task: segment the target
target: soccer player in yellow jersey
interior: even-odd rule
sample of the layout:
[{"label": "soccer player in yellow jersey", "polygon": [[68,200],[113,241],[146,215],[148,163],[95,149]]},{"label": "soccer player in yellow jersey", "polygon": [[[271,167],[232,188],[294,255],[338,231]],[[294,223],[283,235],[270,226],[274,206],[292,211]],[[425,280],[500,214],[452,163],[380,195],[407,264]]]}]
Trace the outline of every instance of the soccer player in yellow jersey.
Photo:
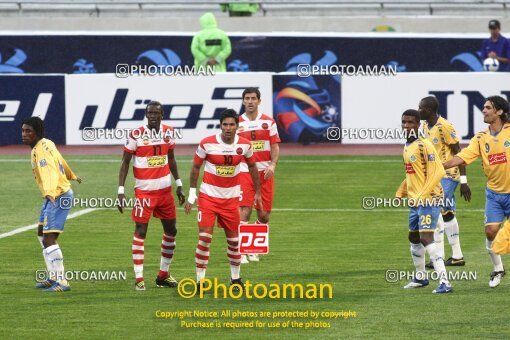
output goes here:
[{"label": "soccer player in yellow jersey", "polygon": [[[449,243],[452,249],[452,256],[445,261],[445,266],[464,266],[465,263],[461,249],[459,235],[459,226],[455,215],[456,211],[455,192],[460,180],[460,195],[470,202],[471,192],[467,183],[466,170],[464,164],[459,166],[446,170],[446,175],[441,181],[445,198],[445,204],[441,210],[441,214],[438,220],[438,226],[435,233],[435,241],[441,256],[444,258],[444,232],[446,232]],[[422,99],[419,104],[419,111],[421,118],[427,121],[423,125],[423,130],[429,140],[434,146],[440,158],[441,162],[446,162],[461,150],[459,143],[460,140],[454,127],[450,122],[442,117],[438,113],[439,104],[435,96],[429,96]],[[431,263],[425,267],[433,268]]]},{"label": "soccer player in yellow jersey", "polygon": [[43,292],[61,292],[70,290],[69,284],[65,279],[63,261],[63,256],[57,241],[59,234],[63,232],[66,219],[73,200],[73,193],[69,180],[75,180],[81,183],[81,179],[74,174],[51,140],[44,138],[44,123],[39,117],[32,117],[23,121],[22,130],[22,142],[32,148],[31,159],[32,168],[35,179],[45,200],[42,207],[39,221],[38,232],[39,240],[43,249],[43,255],[48,271],[48,278],[37,284],[35,288],[45,288]]},{"label": "soccer player in yellow jersey", "polygon": [[483,169],[487,178],[485,218],[486,247],[494,267],[493,271],[490,276],[489,286],[493,288],[499,285],[505,272],[500,255],[494,253],[492,245],[502,223],[510,217],[510,124],[508,120],[509,104],[505,99],[499,96],[492,96],[487,98],[483,108],[484,122],[490,125],[487,129],[478,133],[471,139],[470,144],[450,160],[444,163],[445,170],[463,164],[470,164],[481,156]]},{"label": "soccer player in yellow jersey", "polygon": [[432,293],[448,293],[453,291],[447,277],[443,258],[440,255],[434,240],[434,235],[443,199],[443,192],[440,182],[445,174],[441,161],[432,143],[425,139],[417,138],[420,125],[420,116],[418,111],[410,109],[405,111],[402,116],[402,128],[406,131],[407,139],[403,154],[406,177],[396,193],[396,197],[401,198],[407,197],[410,205],[409,224],[409,239],[411,243],[411,254],[416,270],[416,276],[403,288],[417,288],[427,286],[429,282],[425,269],[425,251],[428,252],[440,280],[439,285]]}]

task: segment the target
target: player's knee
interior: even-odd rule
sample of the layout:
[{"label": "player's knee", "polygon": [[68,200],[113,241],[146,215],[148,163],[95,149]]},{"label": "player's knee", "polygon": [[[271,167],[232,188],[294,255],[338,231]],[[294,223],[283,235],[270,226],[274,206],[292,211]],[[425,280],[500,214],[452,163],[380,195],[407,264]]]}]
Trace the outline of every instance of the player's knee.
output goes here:
[{"label": "player's knee", "polygon": [[136,223],[135,233],[142,238],[145,238],[146,236],[147,230],[147,226],[142,224]]},{"label": "player's knee", "polygon": [[443,220],[444,222],[448,222],[452,220],[455,216],[453,213],[454,212],[449,212],[447,213],[443,215],[442,214]]},{"label": "player's knee", "polygon": [[410,242],[415,244],[420,243],[420,236],[418,232],[409,232],[408,238]]},{"label": "player's knee", "polygon": [[420,241],[424,247],[434,242],[434,233],[430,232],[422,232],[424,233],[420,233],[419,238],[420,236]]},{"label": "player's knee", "polygon": [[486,237],[489,241],[493,241],[495,238],[497,234],[499,229],[499,225],[488,225],[485,227],[485,231]]},{"label": "player's knee", "polygon": [[174,225],[163,228],[165,229],[165,233],[169,234],[173,236],[176,236],[177,232],[177,227],[176,229],[175,223]]},{"label": "player's knee", "polygon": [[43,239],[43,241],[42,241],[45,248],[47,248],[55,244],[56,244],[56,238],[51,234],[44,234]]}]

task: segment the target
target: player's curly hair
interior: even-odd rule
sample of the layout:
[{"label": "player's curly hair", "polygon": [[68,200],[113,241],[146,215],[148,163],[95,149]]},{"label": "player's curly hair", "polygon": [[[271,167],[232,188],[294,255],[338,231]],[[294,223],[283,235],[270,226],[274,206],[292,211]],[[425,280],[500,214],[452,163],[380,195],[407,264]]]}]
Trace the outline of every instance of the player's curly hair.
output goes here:
[{"label": "player's curly hair", "polygon": [[225,118],[234,118],[237,126],[239,123],[239,117],[236,111],[232,109],[225,109],[220,115],[220,124],[222,123]]},{"label": "player's curly hair", "polygon": [[421,119],[420,113],[416,110],[412,109],[408,109],[401,115],[404,116],[411,116],[415,117],[416,121],[418,121],[418,123]]},{"label": "player's curly hair", "polygon": [[493,105],[496,110],[496,111],[501,110],[503,111],[502,115],[500,116],[502,121],[506,122],[510,121],[509,116],[509,104],[507,100],[500,96],[490,96],[486,98],[486,101],[488,101]]},{"label": "player's curly hair", "polygon": [[39,138],[44,138],[45,136],[45,130],[44,123],[42,119],[38,117],[31,117],[24,120],[23,119],[22,125],[25,124],[31,126],[34,130],[36,134]]},{"label": "player's curly hair", "polygon": [[147,113],[150,106],[154,106],[159,107],[162,113],[164,113],[164,110],[162,104],[158,101],[150,101],[147,105],[145,109],[146,114]]}]

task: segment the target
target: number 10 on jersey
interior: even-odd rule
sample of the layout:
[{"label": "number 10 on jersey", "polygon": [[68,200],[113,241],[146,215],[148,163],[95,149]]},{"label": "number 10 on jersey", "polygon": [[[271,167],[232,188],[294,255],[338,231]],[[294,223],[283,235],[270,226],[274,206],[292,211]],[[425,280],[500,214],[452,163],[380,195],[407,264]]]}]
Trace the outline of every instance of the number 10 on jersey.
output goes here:
[{"label": "number 10 on jersey", "polygon": [[239,234],[239,250],[240,254],[268,254],[269,250],[269,226],[266,224],[240,224],[238,228]]}]

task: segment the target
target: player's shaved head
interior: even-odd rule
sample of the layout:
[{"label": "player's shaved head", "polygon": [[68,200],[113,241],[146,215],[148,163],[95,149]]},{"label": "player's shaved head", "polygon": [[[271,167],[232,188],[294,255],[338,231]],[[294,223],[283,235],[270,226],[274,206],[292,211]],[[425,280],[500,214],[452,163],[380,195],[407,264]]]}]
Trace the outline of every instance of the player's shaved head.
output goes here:
[{"label": "player's shaved head", "polygon": [[432,114],[436,114],[438,111],[439,107],[439,103],[436,97],[434,96],[428,96],[421,99],[420,106],[427,111]]},{"label": "player's shaved head", "polygon": [[38,117],[32,117],[25,119],[22,123],[22,125],[27,125],[33,128],[35,132],[36,135],[40,138],[44,138],[45,134],[45,130],[44,123],[42,119]]},{"label": "player's shaved head", "polygon": [[411,109],[409,109],[403,112],[402,117],[405,116],[410,116],[414,117],[417,122],[420,122],[421,119],[420,114],[417,110]]},{"label": "player's shaved head", "polygon": [[244,99],[245,95],[248,94],[255,93],[257,97],[257,99],[259,99],[261,98],[261,94],[258,88],[253,87],[249,87],[244,90],[242,94],[242,98]]},{"label": "player's shaved head", "polygon": [[220,124],[222,123],[224,119],[229,118],[234,118],[237,126],[239,123],[239,117],[236,111],[232,109],[225,109],[220,115]]}]

